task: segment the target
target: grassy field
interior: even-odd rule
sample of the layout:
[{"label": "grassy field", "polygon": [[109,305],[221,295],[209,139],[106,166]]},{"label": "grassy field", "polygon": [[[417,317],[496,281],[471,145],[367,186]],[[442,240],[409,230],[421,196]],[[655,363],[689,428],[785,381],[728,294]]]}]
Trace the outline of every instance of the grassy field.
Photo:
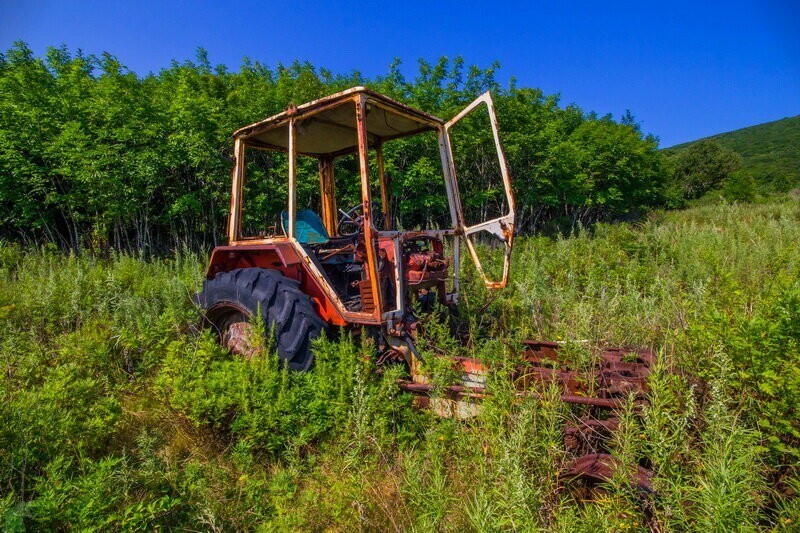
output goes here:
[{"label": "grassy field", "polygon": [[447,349],[502,362],[519,350],[515,342],[526,337],[589,341],[573,345],[576,352],[602,343],[648,345],[658,352],[649,406],[638,416],[628,407],[614,442],[615,454],[630,463],[646,459],[654,471],[656,494],[643,502],[623,476],[612,481],[598,502],[577,500],[557,477],[566,460],[561,434],[564,421],[578,415],[550,395],[515,403],[501,379],[491,381],[494,392],[478,419],[468,423],[439,419],[411,408],[411,399],[396,390],[394,370],[376,375],[369,362],[370,346],[356,337],[318,344],[316,369],[304,375],[282,371],[268,345],[250,361],[232,359],[218,348],[209,334],[198,333],[190,297],[200,287],[205,258],[185,252],[168,259],[76,257],[49,250],[28,251],[9,244],[0,247],[0,396],[0,528],[11,531],[50,529],[150,530],[161,527],[191,530],[418,530],[680,531],[795,530],[800,519],[800,424],[796,407],[800,399],[800,201],[792,198],[767,204],[709,206],[656,215],[638,225],[603,225],[567,238],[521,238],[517,244],[510,288],[493,296],[474,286],[464,297],[462,317],[474,337],[470,347],[454,346],[441,327],[429,325],[424,350]]}]

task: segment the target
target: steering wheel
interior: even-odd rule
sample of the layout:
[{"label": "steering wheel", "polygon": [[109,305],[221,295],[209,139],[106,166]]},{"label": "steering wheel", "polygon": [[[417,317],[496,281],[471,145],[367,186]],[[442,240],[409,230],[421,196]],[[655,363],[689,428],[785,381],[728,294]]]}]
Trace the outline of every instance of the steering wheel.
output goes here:
[{"label": "steering wheel", "polygon": [[340,236],[351,236],[360,232],[363,228],[363,209],[360,203],[346,211],[340,208],[339,210],[340,216],[337,227],[337,231]]},{"label": "steering wheel", "polygon": [[[337,227],[338,234],[341,236],[350,236],[355,235],[363,230],[364,219],[363,214],[363,204],[357,204],[346,211],[339,208],[340,217]],[[383,228],[383,217],[379,204],[373,203],[373,227],[379,231]]]}]

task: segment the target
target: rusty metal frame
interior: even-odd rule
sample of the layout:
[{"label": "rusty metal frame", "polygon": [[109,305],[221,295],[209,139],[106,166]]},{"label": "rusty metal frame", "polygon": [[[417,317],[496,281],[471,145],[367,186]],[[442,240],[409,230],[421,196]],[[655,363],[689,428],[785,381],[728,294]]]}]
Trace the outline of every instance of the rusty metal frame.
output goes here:
[{"label": "rusty metal frame", "polygon": [[228,234],[229,243],[233,243],[237,241],[241,232],[241,213],[245,166],[244,161],[244,151],[245,146],[243,140],[236,138],[234,144],[234,164],[232,172],[232,191],[231,195]]},{"label": "rusty metal frame", "polygon": [[[326,295],[344,319],[354,322],[368,324],[378,324],[382,322],[380,300],[376,299],[376,306],[372,313],[348,311],[341,299],[332,288],[325,275],[316,265],[306,251],[294,237],[296,217],[296,163],[298,153],[296,149],[296,116],[293,112],[288,120],[289,146],[287,150],[258,143],[253,147],[270,150],[275,150],[287,153],[289,162],[288,226],[286,230],[287,235],[264,238],[245,238],[241,236],[241,218],[244,181],[246,177],[245,147],[252,144],[243,137],[236,137],[234,143],[234,161],[231,203],[231,215],[229,221],[229,246],[243,245],[289,243],[302,259],[310,274],[315,278]],[[367,246],[368,254],[368,268],[371,264],[370,279],[376,279],[376,261],[374,247]],[[330,165],[326,171],[330,180],[327,185],[334,187],[332,158],[328,158]],[[338,101],[331,105],[339,105],[352,100],[357,110],[361,99],[357,97]],[[329,204],[330,214],[329,219],[336,220],[335,199]],[[378,283],[372,283],[373,297],[376,291],[380,292]],[[366,198],[369,199],[368,174],[367,177]],[[362,172],[362,193],[364,190],[364,176]],[[370,258],[370,248],[374,249]],[[322,166],[322,159],[318,157]]]},{"label": "rusty metal frame", "polygon": [[319,168],[321,199],[321,216],[324,225],[329,235],[333,236],[338,234],[338,211],[335,190],[334,162],[333,158],[328,157],[319,159]]},{"label": "rusty metal frame", "polygon": [[[453,302],[459,289],[459,275],[461,255],[459,235],[464,236],[469,250],[487,286],[498,288],[506,284],[492,283],[487,280],[468,235],[486,229],[505,239],[507,249],[504,282],[507,277],[508,255],[511,245],[509,234],[513,234],[514,206],[506,164],[500,147],[494,110],[489,93],[482,95],[449,122],[410,107],[362,87],[356,87],[297,107],[292,106],[282,113],[240,129],[234,133],[234,167],[232,173],[231,213],[228,228],[229,245],[290,243],[344,319],[352,322],[377,324],[400,317],[405,307],[402,261],[394,260],[394,274],[397,296],[392,310],[384,312],[377,267],[377,247],[379,238],[392,238],[396,258],[401,257],[403,239],[424,236],[438,238],[453,237],[453,263],[452,292],[446,296]],[[331,236],[337,233],[338,214],[335,196],[334,160],[340,156],[357,153],[360,172],[367,276],[371,283],[370,290],[375,306],[372,312],[349,312],[313,260],[295,238],[297,161],[298,155],[318,158],[323,223]],[[392,139],[414,135],[426,131],[436,131],[452,225],[451,230],[393,231],[389,176],[385,173],[382,144]],[[489,108],[493,131],[511,209],[508,215],[470,227],[465,224],[448,132],[452,125],[483,103]],[[245,150],[247,146],[260,149],[279,151],[288,154],[289,166],[288,225],[285,236],[243,238],[241,234],[243,190],[246,171]],[[297,139],[297,121],[312,119],[317,114],[348,103],[354,104],[357,126],[353,129],[357,141],[354,147],[327,154],[298,152]],[[367,121],[368,106],[375,106],[388,112],[422,124],[419,128],[380,137],[370,136]],[[369,149],[375,150],[385,230],[380,232],[374,227],[369,171]],[[253,137],[269,130],[288,126],[288,147],[276,146],[258,140]],[[509,227],[511,232],[501,233]]]},{"label": "rusty metal frame", "polygon": [[[293,106],[283,112],[235,131],[234,138],[248,138],[285,124],[291,116],[308,118],[325,110],[338,106],[347,101],[366,96],[370,102],[384,109],[407,117],[415,121],[430,125],[431,127],[416,131],[403,133],[401,137],[432,129],[444,123],[442,119],[411,107],[362,86],[358,86],[299,106]],[[321,155],[345,155],[343,154],[322,154],[304,153],[300,155],[307,155],[317,157]],[[388,140],[395,137],[386,136],[382,139]]]},{"label": "rusty metal frame", "polygon": [[295,119],[289,119],[289,161],[288,170],[289,174],[288,195],[288,227],[286,230],[288,236],[294,245],[296,242],[295,238],[296,216],[296,180],[297,176],[296,129],[296,124]]},{"label": "rusty metal frame", "polygon": [[[510,269],[510,256],[513,246],[513,241],[515,221],[515,204],[508,166],[499,137],[499,130],[494,105],[489,90],[475,100],[449,121],[443,125],[442,145],[443,162],[451,175],[452,184],[455,194],[448,192],[448,196],[454,196],[457,214],[456,227],[460,229],[469,252],[478,271],[488,288],[497,289],[505,287],[507,283]],[[471,113],[482,104],[486,105],[490,120],[494,143],[499,161],[501,175],[508,206],[508,214],[470,226],[466,225],[458,187],[458,179],[452,152],[452,144],[450,140],[450,130],[462,119]],[[486,274],[477,253],[475,246],[469,237],[481,231],[486,231],[496,236],[504,242],[503,274],[501,280],[490,280]]]},{"label": "rusty metal frame", "polygon": [[369,148],[366,119],[366,96],[362,93],[358,93],[355,99],[356,107],[356,119],[358,138],[358,151],[362,192],[362,208],[365,246],[367,255],[367,271],[374,304],[373,314],[379,321],[382,316],[382,297],[377,268],[377,233],[373,225],[372,214],[372,204],[369,177]]}]

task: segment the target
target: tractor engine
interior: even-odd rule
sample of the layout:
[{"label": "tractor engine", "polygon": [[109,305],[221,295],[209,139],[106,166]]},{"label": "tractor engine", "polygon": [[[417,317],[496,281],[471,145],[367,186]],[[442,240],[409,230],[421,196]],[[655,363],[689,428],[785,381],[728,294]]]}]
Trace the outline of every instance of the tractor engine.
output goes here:
[{"label": "tractor engine", "polygon": [[450,265],[448,259],[444,257],[442,241],[426,237],[406,241],[403,246],[403,262],[406,281],[409,289],[427,288],[446,279]]}]

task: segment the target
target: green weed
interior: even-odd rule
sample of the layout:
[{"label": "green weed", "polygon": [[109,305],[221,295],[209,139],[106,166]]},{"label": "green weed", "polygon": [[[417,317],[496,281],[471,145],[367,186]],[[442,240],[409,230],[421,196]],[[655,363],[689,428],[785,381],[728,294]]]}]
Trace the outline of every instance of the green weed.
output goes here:
[{"label": "green weed", "polygon": [[[402,368],[374,369],[371,344],[357,335],[317,341],[317,366],[306,375],[286,372],[268,342],[249,360],[231,357],[208,334],[197,332],[198,316],[189,299],[200,286],[205,258],[183,252],[168,260],[122,255],[100,258],[0,245],[0,511],[4,530],[51,529],[333,530],[622,531],[655,528],[663,531],[796,529],[800,427],[795,410],[800,397],[800,206],[791,200],[753,205],[724,204],[655,215],[636,225],[601,225],[560,238],[520,238],[515,249],[511,284],[503,293],[488,293],[467,265],[456,329],[470,339],[466,345],[454,341],[444,320],[427,321],[419,345],[435,385],[441,389],[458,377],[443,354],[469,355],[491,363],[495,371],[488,379],[489,398],[472,421],[442,420],[411,407],[411,399],[396,388]],[[517,401],[507,377],[522,338],[561,339],[574,366],[591,366],[594,348],[602,344],[652,346],[658,354],[646,407],[624,410],[612,447],[624,464],[646,464],[654,473],[654,494],[642,497],[623,474],[607,483],[605,496],[591,503],[577,500],[559,475],[567,460],[563,445],[564,422],[583,414],[560,403],[557,390]]]}]

